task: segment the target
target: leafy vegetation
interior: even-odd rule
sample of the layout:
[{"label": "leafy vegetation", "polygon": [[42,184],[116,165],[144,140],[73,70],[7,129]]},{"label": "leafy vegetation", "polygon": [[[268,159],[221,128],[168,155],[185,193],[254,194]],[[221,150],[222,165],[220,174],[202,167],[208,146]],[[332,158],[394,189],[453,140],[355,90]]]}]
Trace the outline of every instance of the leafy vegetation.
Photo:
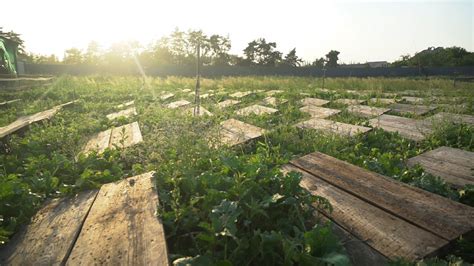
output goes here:
[{"label": "leafy vegetation", "polygon": [[[202,89],[215,95],[202,100],[204,107],[212,112],[215,116],[193,118],[178,110],[164,109],[164,104],[174,100],[185,99],[192,102],[193,96],[181,90],[194,88],[194,80],[186,78],[151,78],[92,76],[88,77],[60,77],[49,87],[39,87],[18,91],[2,90],[0,96],[3,100],[22,98],[21,102],[0,109],[0,126],[4,126],[22,115],[34,113],[77,98],[80,102],[64,109],[49,121],[32,125],[28,130],[2,140],[0,158],[0,241],[5,242],[21,225],[25,224],[46,199],[68,195],[126,177],[154,170],[160,197],[159,214],[164,223],[170,254],[178,263],[212,264],[322,264],[327,263],[344,264],[348,262],[340,243],[331,232],[330,225],[322,221],[314,210],[315,206],[329,210],[331,205],[323,198],[312,196],[298,185],[300,176],[294,173],[280,174],[280,166],[297,156],[319,151],[368,169],[474,207],[474,190],[472,186],[456,191],[439,178],[429,175],[420,166],[410,169],[405,166],[406,159],[441,146],[447,146],[474,151],[474,129],[466,124],[456,125],[448,121],[440,122],[433,134],[419,144],[408,140],[395,133],[374,130],[364,136],[348,138],[311,130],[299,130],[291,126],[309,116],[299,111],[299,100],[305,97],[301,93],[324,99],[381,97],[381,92],[417,91],[416,96],[424,96],[437,103],[447,103],[439,110],[449,110],[453,97],[465,97],[466,108],[461,112],[474,115],[472,85],[461,84],[453,88],[451,81],[443,79],[326,79],[325,83],[331,92],[319,90],[322,80],[309,78],[247,77],[202,80]],[[102,154],[77,155],[88,139],[97,132],[133,121],[138,121],[145,141],[128,149],[108,150]],[[215,139],[219,122],[232,117],[269,130],[265,138],[236,148],[212,148],[207,144]],[[244,97],[240,105],[222,109],[216,108],[215,103],[229,98],[228,94],[236,91],[278,89],[284,92],[276,98],[287,99],[289,103],[278,105],[279,113],[271,115],[240,117],[233,112],[239,108],[261,102],[266,96],[263,92]],[[134,99],[139,116],[109,121],[104,116],[116,110],[114,106]],[[366,126],[367,119],[350,114],[343,105],[330,105],[344,111],[330,119]],[[472,242],[462,240],[453,254],[471,262]],[[164,91],[176,94],[173,99],[162,101],[158,98]],[[359,91],[355,95],[347,90]]]}]

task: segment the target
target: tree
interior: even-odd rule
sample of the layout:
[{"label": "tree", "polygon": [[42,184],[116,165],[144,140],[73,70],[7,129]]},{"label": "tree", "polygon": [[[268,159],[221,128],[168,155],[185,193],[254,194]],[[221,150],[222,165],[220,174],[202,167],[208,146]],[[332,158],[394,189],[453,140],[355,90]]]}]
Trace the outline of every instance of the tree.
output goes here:
[{"label": "tree", "polygon": [[95,41],[91,41],[88,45],[87,49],[84,55],[84,63],[91,65],[99,65],[100,63],[100,61],[101,53],[99,44]]},{"label": "tree", "polygon": [[211,64],[214,65],[220,66],[221,65],[229,65],[231,62],[231,57],[229,53],[231,46],[231,42],[229,38],[229,37],[220,36],[215,34],[216,35],[212,35],[209,39],[210,54],[212,61],[211,59]]},{"label": "tree", "polygon": [[401,56],[400,60],[393,62],[393,66],[429,67],[452,66],[470,66],[474,65],[472,58],[474,57],[474,53],[468,52],[463,48],[454,46],[445,48],[441,47],[429,47],[423,51],[417,52],[412,58],[408,55]]},{"label": "tree", "polygon": [[315,60],[312,64],[312,66],[317,67],[315,68],[320,68],[320,69],[324,68],[326,60],[325,59],[321,57],[321,58]]},{"label": "tree", "polygon": [[81,64],[83,61],[83,56],[81,50],[80,50],[76,48],[72,48],[67,50],[66,49],[63,61],[64,64]]},{"label": "tree", "polygon": [[246,63],[267,66],[275,66],[281,62],[282,53],[276,50],[276,42],[266,42],[265,38],[261,38],[248,43],[249,44],[244,50],[244,54],[246,58]]},{"label": "tree", "polygon": [[331,50],[327,55],[326,53],[326,62],[327,60],[326,66],[331,67],[337,67],[338,65],[337,60],[338,62],[338,56],[340,53],[340,52],[335,50]]},{"label": "tree", "polygon": [[294,48],[286,55],[283,61],[283,64],[286,65],[294,67],[296,67],[300,66],[303,61],[296,55],[296,48]]}]

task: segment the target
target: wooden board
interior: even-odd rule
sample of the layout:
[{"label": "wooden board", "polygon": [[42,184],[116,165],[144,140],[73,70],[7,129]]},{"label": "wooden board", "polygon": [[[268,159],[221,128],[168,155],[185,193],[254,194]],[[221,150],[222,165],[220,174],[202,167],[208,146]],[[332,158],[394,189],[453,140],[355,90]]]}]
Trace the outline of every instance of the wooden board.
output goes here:
[{"label": "wooden board", "polygon": [[65,262],[70,252],[79,233],[86,216],[97,194],[96,190],[81,193],[74,197],[52,200],[43,207],[33,218],[29,225],[14,236],[7,246],[0,250],[0,265],[59,265]]},{"label": "wooden board", "polygon": [[173,93],[166,93],[160,96],[161,101],[162,100],[166,100],[171,98],[175,96],[174,95]]},{"label": "wooden board", "polygon": [[462,204],[441,196],[416,188],[381,175],[350,164],[319,152],[315,152],[292,161],[291,164],[306,171],[311,174],[339,188],[364,200],[369,203],[409,222],[448,241],[452,241],[456,239],[461,235],[471,233],[474,229],[474,208]]},{"label": "wooden board", "polygon": [[237,100],[233,100],[229,99],[218,103],[217,106],[220,108],[224,108],[235,105],[241,102]]},{"label": "wooden board", "polygon": [[276,94],[280,94],[284,92],[281,90],[270,90],[264,93],[268,96],[272,96]]},{"label": "wooden board", "polygon": [[284,99],[277,98],[269,96],[269,97],[264,98],[263,102],[268,105],[275,106],[279,105],[280,104],[284,104],[288,102],[288,100]]},{"label": "wooden board", "polygon": [[187,106],[191,104],[189,101],[184,100],[181,100],[177,101],[170,103],[166,105],[167,108],[174,109]]},{"label": "wooden board", "polygon": [[368,101],[371,103],[375,103],[374,104],[378,103],[383,104],[393,104],[397,102],[397,100],[392,98],[372,98]]},{"label": "wooden board", "polygon": [[474,125],[474,116],[470,115],[458,114],[449,113],[445,112],[441,112],[425,119],[426,120],[434,122],[444,121],[448,121],[452,123],[453,123],[462,124],[460,123]]},{"label": "wooden board", "polygon": [[297,127],[303,129],[311,129],[320,130],[341,135],[354,136],[358,134],[362,134],[367,132],[371,130],[371,128],[360,126],[343,123],[317,118],[312,118],[312,119],[305,121],[296,124]]},{"label": "wooden board", "polygon": [[182,91],[183,93],[187,93],[191,92],[191,89],[183,89]]},{"label": "wooden board", "polygon": [[418,105],[406,104],[402,104],[396,103],[398,104],[393,104],[389,106],[392,110],[398,113],[403,114],[411,114],[420,116],[432,111],[436,109],[438,107],[434,106]]},{"label": "wooden board", "polygon": [[242,92],[236,92],[232,94],[228,95],[231,97],[236,98],[240,98],[253,94],[253,92],[249,91],[246,91]]},{"label": "wooden board", "polygon": [[302,106],[304,107],[300,108],[300,111],[303,112],[310,114],[312,118],[326,118],[337,114],[341,112],[341,110],[327,108],[315,106]]},{"label": "wooden board", "polygon": [[376,118],[369,120],[369,124],[373,127],[377,127],[381,128],[386,131],[391,132],[398,132],[402,136],[409,139],[416,141],[420,141],[425,139],[426,135],[432,133],[431,123],[428,123],[422,120],[418,120],[414,119],[384,114]]},{"label": "wooden board", "polygon": [[121,111],[109,114],[106,116],[109,120],[113,120],[119,118],[119,117],[123,117],[127,118],[132,116],[137,115],[137,112],[135,107],[133,107]]},{"label": "wooden board", "polygon": [[401,99],[404,101],[412,104],[422,103],[426,100],[424,98],[409,96],[403,96]]},{"label": "wooden board", "polygon": [[393,93],[385,92],[381,94],[383,97],[389,97],[394,98],[398,96],[398,95],[397,93]]},{"label": "wooden board", "polygon": [[243,116],[247,116],[252,114],[256,115],[271,114],[278,112],[278,110],[273,108],[263,106],[259,105],[253,105],[251,106],[245,107],[241,109],[235,111],[236,114]]},{"label": "wooden board", "polygon": [[330,102],[331,101],[315,98],[305,98],[301,100],[301,103],[305,106],[322,106]]},{"label": "wooden board", "polygon": [[5,101],[0,103],[0,107],[3,106],[4,106],[17,102],[22,100],[20,99],[15,99],[13,100]]},{"label": "wooden board", "polygon": [[219,133],[219,137],[222,144],[225,144],[231,146],[237,145],[259,137],[264,134],[265,130],[260,128],[240,121],[235,119],[229,119],[222,122],[221,125],[221,129]]},{"label": "wooden board", "polygon": [[[203,107],[201,106],[200,105],[199,112],[201,112],[197,115],[202,116],[213,116],[213,114],[209,111]],[[195,116],[194,113],[194,107],[192,108],[187,109],[187,113],[191,115]]]},{"label": "wooden board", "polygon": [[[337,224],[371,247],[390,259],[394,259],[400,257],[410,260],[414,260],[425,256],[448,244],[449,242],[408,222],[403,219],[367,202],[364,200],[324,180],[318,175],[313,175],[305,170],[294,165],[285,165],[283,171],[295,171],[300,173],[304,176],[300,184],[314,195],[321,196],[329,200],[333,208],[332,213],[322,212]],[[327,165],[328,169],[333,165]]]},{"label": "wooden board", "polygon": [[347,110],[351,113],[362,116],[367,117],[379,116],[391,110],[387,108],[380,108],[362,105],[350,105]]},{"label": "wooden board", "polygon": [[153,172],[129,178],[119,182],[103,185],[85,221],[81,232],[67,261],[67,265],[75,265],[79,264],[88,265],[100,264],[115,265],[169,265],[163,225],[156,216],[156,209],[158,205],[158,197],[153,185]]},{"label": "wooden board", "polygon": [[410,167],[420,164],[424,169],[427,172],[435,176],[438,176],[442,178],[447,182],[458,188],[461,188],[469,184],[474,185],[474,152],[471,152],[448,147],[441,147],[409,159],[407,163]]},{"label": "wooden board", "polygon": [[126,125],[125,125],[107,130],[99,133],[88,141],[84,148],[82,152],[86,155],[93,151],[100,153],[104,152],[106,148],[113,149],[117,147],[122,148],[130,147],[143,141],[142,135],[137,121]]},{"label": "wooden board", "polygon": [[134,100],[127,102],[116,106],[116,109],[122,109],[129,106],[134,105]]},{"label": "wooden board", "polygon": [[348,105],[359,105],[365,102],[365,100],[351,99],[338,99],[334,101],[336,103]]}]

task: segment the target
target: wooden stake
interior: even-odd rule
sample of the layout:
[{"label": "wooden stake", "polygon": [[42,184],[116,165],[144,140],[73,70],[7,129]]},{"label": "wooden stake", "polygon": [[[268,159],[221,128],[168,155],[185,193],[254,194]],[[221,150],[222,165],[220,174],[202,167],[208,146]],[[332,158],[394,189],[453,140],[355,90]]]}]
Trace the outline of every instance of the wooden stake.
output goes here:
[{"label": "wooden stake", "polygon": [[200,114],[200,42],[199,40],[197,47],[197,55],[196,74],[196,79],[197,77],[195,92],[195,100],[194,115],[197,116]]}]

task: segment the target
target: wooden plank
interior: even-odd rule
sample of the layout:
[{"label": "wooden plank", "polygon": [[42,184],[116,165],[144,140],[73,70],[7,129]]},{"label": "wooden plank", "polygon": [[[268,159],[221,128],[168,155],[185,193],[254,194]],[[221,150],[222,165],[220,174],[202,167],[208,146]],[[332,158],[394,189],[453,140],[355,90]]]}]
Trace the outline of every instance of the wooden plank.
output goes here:
[{"label": "wooden plank", "polygon": [[187,93],[191,92],[191,89],[183,89],[182,91],[183,93]]},{"label": "wooden plank", "polygon": [[160,100],[164,100],[163,101],[171,98],[174,97],[174,94],[172,93],[167,92],[169,93],[165,93],[160,96]]},{"label": "wooden plank", "polygon": [[335,109],[326,108],[322,107],[314,106],[304,106],[300,108],[300,111],[303,112],[310,114],[312,118],[326,118],[337,114],[341,112],[341,110]]},{"label": "wooden plank", "polygon": [[343,123],[322,119],[316,118],[312,118],[312,119],[305,121],[296,124],[297,127],[303,129],[311,129],[320,130],[341,135],[354,136],[358,134],[362,134],[367,132],[371,130],[371,128],[360,126]]},{"label": "wooden plank", "polygon": [[221,122],[221,129],[219,133],[219,136],[222,144],[225,144],[231,146],[237,145],[259,137],[264,134],[265,130],[260,128],[240,121],[235,119],[228,119],[228,120]]},{"label": "wooden plank", "polygon": [[33,218],[29,225],[14,236],[7,246],[1,249],[0,254],[0,265],[59,265],[65,262],[82,227],[84,221],[97,194],[96,190],[81,193],[73,197],[52,200],[41,209]]},{"label": "wooden plank", "polygon": [[187,106],[191,104],[189,101],[185,100],[181,100],[177,101],[170,103],[166,105],[167,108],[174,109]]},{"label": "wooden plank", "polygon": [[453,123],[462,124],[460,123],[474,125],[474,116],[470,115],[458,114],[449,113],[445,112],[441,112],[427,118],[427,120],[435,122],[444,121],[448,121],[452,123]]},{"label": "wooden plank", "polygon": [[385,92],[381,94],[383,97],[389,97],[394,98],[398,96],[398,95],[397,93],[393,93]]},{"label": "wooden plank", "polygon": [[249,95],[253,94],[253,92],[249,91],[245,91],[243,92],[236,92],[232,94],[228,95],[231,97],[236,98],[242,98]]},{"label": "wooden plank", "polygon": [[397,102],[397,100],[392,98],[372,98],[368,101],[371,103],[378,104],[376,103],[383,104],[393,104]]},{"label": "wooden plank", "polygon": [[67,265],[75,265],[79,264],[88,265],[104,264],[111,265],[169,265],[164,230],[161,222],[156,216],[156,211],[158,204],[158,197],[154,188],[153,173],[151,172],[113,183],[103,185],[86,219],[81,232],[67,261]]},{"label": "wooden plank", "polygon": [[375,127],[381,128],[386,131],[391,132],[398,132],[402,136],[409,139],[416,141],[420,141],[424,139],[427,135],[432,133],[432,128],[430,123],[426,123],[425,121],[402,117],[384,114],[376,118],[370,119],[369,122],[370,126]]},{"label": "wooden plank", "polygon": [[471,233],[474,229],[474,208],[453,201],[443,197],[402,183],[381,175],[364,169],[321,153],[315,152],[292,161],[290,162],[296,166],[307,171],[313,175],[384,210],[413,224],[449,241],[453,241],[463,234]]},{"label": "wooden plank", "polygon": [[105,151],[105,149],[109,147],[110,139],[112,130],[108,128],[108,130],[100,132],[95,136],[91,138],[85,146],[82,152],[86,155],[92,152],[93,151],[95,151],[100,154],[101,153]]},{"label": "wooden plank", "polygon": [[119,117],[123,117],[127,118],[132,116],[137,115],[137,112],[135,107],[132,107],[121,111],[109,114],[106,116],[109,120],[113,120],[119,118]]},{"label": "wooden plank", "polygon": [[132,122],[134,123],[124,125],[119,127],[113,128],[110,138],[109,148],[114,149],[112,148],[117,147],[124,148],[129,147],[139,143],[143,141],[140,129],[139,128],[138,122]]},{"label": "wooden plank", "polygon": [[348,105],[359,105],[367,101],[363,100],[353,99],[338,99],[334,101],[336,103]]},{"label": "wooden plank", "polygon": [[218,108],[224,108],[235,105],[241,102],[237,100],[233,100],[229,99],[224,101],[223,101],[217,104]]},{"label": "wooden plank", "polygon": [[284,92],[281,90],[270,90],[264,93],[268,96],[274,96],[276,94],[280,94]]},{"label": "wooden plank", "polygon": [[434,106],[419,105],[405,104],[401,104],[397,103],[389,106],[392,110],[398,113],[403,114],[408,114],[419,115],[417,116],[423,115],[436,109],[438,107]]},{"label": "wooden plank", "polygon": [[348,111],[357,115],[368,117],[379,116],[391,110],[387,108],[380,108],[362,105],[352,105],[348,107]]},{"label": "wooden plank", "polygon": [[400,98],[402,99],[402,100],[411,104],[415,104],[422,103],[426,100],[424,98],[409,96],[404,96]]},{"label": "wooden plank", "polygon": [[268,107],[259,105],[253,105],[251,106],[245,107],[241,109],[235,111],[236,114],[243,116],[248,116],[252,114],[257,115],[272,114],[278,112],[278,110],[273,108]]},{"label": "wooden plank", "polygon": [[469,184],[474,185],[474,173],[473,169],[474,163],[474,152],[471,152],[448,147],[440,147],[409,159],[407,162],[408,166],[412,167],[419,163],[425,171],[433,175],[441,177],[447,182],[458,188],[461,188]]},{"label": "wooden plank", "polygon": [[[199,109],[200,113],[199,112],[198,116],[213,116],[213,114],[209,111],[203,107],[201,105]],[[187,113],[193,116],[195,116],[194,111],[194,107],[192,108],[187,109]]]},{"label": "wooden plank", "polygon": [[385,256],[391,259],[402,257],[409,260],[415,260],[426,256],[434,252],[438,249],[448,244],[447,241],[394,215],[351,194],[301,169],[291,165],[287,165],[282,168],[286,171],[296,171],[303,175],[301,182],[302,187],[306,188],[314,195],[321,196],[329,200],[333,208],[331,213],[321,210],[326,215],[337,224],[354,235]]},{"label": "wooden plank", "polygon": [[330,102],[331,101],[315,98],[305,98],[301,100],[301,103],[305,106],[322,106]]},{"label": "wooden plank", "polygon": [[278,106],[280,104],[284,104],[288,102],[288,100],[286,99],[282,99],[269,96],[269,97],[264,98],[263,102],[268,105],[274,106]]},{"label": "wooden plank", "polygon": [[12,100],[6,101],[0,103],[0,107],[8,105],[16,102],[21,101],[21,99],[16,99]]},{"label": "wooden plank", "polygon": [[134,100],[127,102],[116,106],[115,108],[118,109],[122,109],[129,106],[134,105]]}]

